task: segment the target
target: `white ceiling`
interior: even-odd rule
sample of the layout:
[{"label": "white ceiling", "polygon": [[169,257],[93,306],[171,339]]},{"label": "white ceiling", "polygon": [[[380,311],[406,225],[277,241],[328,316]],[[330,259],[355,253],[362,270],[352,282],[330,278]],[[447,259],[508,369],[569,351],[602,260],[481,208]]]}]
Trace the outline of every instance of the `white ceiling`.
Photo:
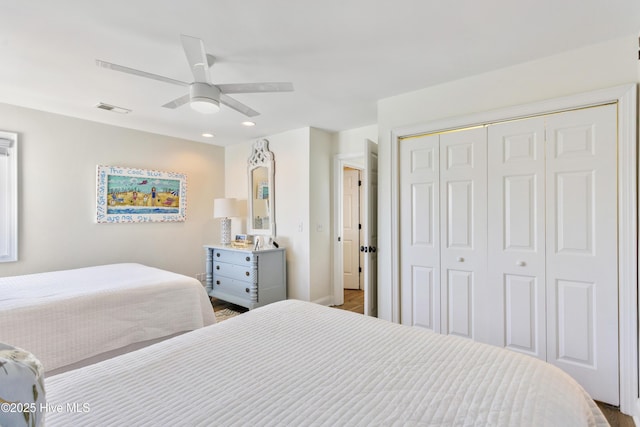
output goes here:
[{"label": "white ceiling", "polygon": [[[636,0],[289,0],[126,0],[95,1],[77,0],[0,0],[0,102],[18,105],[106,123],[220,145],[227,145],[306,126],[337,131],[376,123],[376,101],[383,98],[639,32],[640,28],[640,1]],[[185,88],[96,67],[96,58],[188,82],[193,80],[180,43],[180,33],[203,39],[208,52],[218,59],[212,70],[213,83],[237,83],[271,81],[292,81],[296,91],[292,93],[232,95],[261,113],[252,129],[240,125],[245,116],[227,108],[214,115],[201,115],[185,105],[174,111],[160,106],[185,93]],[[126,116],[94,108],[99,101],[134,110]],[[212,141],[201,136],[202,131],[216,134]]]}]

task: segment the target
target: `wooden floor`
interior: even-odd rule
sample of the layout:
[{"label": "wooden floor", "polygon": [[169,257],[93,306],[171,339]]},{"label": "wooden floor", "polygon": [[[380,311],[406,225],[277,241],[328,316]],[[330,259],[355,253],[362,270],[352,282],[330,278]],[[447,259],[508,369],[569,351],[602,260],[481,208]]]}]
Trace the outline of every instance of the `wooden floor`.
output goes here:
[{"label": "wooden floor", "polygon": [[333,306],[336,308],[357,313],[364,314],[364,291],[360,290],[354,290],[344,289],[344,303],[339,306]]},{"label": "wooden floor", "polygon": [[[612,427],[634,427],[635,425],[632,417],[622,414],[617,408],[600,402],[596,402]],[[358,290],[352,290],[344,289],[344,304],[339,306],[334,306],[336,308],[363,314],[364,312],[364,291]]]},{"label": "wooden floor", "polygon": [[613,407],[609,405],[595,401],[607,419],[611,427],[634,427],[635,425],[632,417],[623,414],[619,411],[617,407]]}]

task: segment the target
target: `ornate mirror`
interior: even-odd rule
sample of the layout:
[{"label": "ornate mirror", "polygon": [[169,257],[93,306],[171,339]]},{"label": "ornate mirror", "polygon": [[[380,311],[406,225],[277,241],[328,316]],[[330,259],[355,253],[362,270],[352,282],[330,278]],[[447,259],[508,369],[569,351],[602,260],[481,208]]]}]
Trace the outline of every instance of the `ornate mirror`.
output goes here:
[{"label": "ornate mirror", "polygon": [[275,223],[275,214],[274,173],[274,156],[268,147],[268,140],[262,139],[256,141],[253,146],[251,155],[248,160],[248,182],[249,186],[248,203],[248,214],[249,214],[247,226],[249,234],[256,235],[266,235],[275,236],[276,232]]}]

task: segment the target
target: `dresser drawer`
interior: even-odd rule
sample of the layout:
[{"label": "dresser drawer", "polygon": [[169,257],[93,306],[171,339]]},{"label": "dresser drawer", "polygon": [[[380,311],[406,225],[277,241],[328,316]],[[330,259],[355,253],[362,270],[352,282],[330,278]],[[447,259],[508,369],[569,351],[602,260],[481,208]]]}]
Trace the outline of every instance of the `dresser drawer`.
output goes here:
[{"label": "dresser drawer", "polygon": [[232,264],[221,262],[213,262],[213,272],[214,276],[222,276],[251,283],[257,283],[257,275],[256,269],[252,266],[248,266]]},{"label": "dresser drawer", "polygon": [[241,265],[250,265],[254,263],[255,258],[253,254],[241,252],[221,250],[215,249],[213,252],[213,262],[222,262]]},{"label": "dresser drawer", "polygon": [[258,290],[256,284],[233,279],[226,277],[214,275],[213,284],[213,293],[220,292],[246,299],[249,301],[256,302],[258,301]]}]

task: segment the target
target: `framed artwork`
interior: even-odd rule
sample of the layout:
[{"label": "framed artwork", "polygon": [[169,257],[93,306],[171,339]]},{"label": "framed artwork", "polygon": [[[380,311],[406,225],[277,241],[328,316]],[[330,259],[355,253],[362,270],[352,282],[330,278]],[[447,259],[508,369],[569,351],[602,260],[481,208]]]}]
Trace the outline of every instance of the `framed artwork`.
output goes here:
[{"label": "framed artwork", "polygon": [[186,204],[187,182],[186,175],[181,173],[113,166],[99,166],[97,168],[97,189],[96,222],[101,223],[163,222],[175,222],[186,221]]}]

